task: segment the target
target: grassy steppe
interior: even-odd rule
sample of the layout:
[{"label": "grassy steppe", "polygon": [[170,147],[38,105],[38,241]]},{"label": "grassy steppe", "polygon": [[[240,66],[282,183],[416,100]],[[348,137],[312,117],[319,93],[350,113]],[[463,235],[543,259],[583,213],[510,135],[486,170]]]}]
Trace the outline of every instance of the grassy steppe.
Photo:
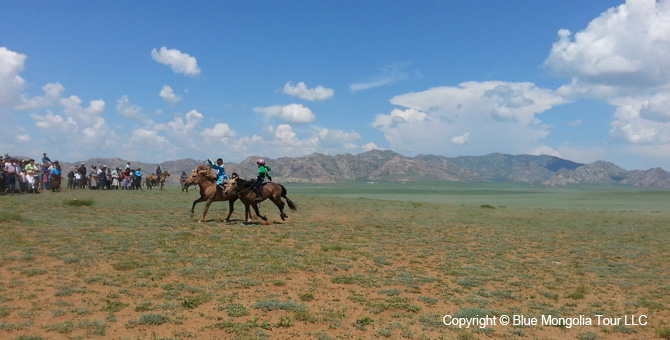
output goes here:
[{"label": "grassy steppe", "polygon": [[[670,208],[670,192],[614,187],[551,189],[515,185],[420,183],[352,183],[337,185],[288,184],[289,197],[300,207],[282,224],[275,206],[265,201],[260,208],[275,223],[242,225],[242,204],[237,204],[234,224],[224,224],[228,203],[213,203],[206,223],[198,223],[187,214],[197,192],[183,193],[174,186],[162,191],[100,191],[78,190],[0,198],[0,339],[290,339],[368,339],[372,338],[415,339],[619,339],[644,339],[670,337]],[[461,329],[441,324],[445,314],[461,317],[512,315],[570,317],[645,315],[648,325],[571,326],[501,326]]]}]

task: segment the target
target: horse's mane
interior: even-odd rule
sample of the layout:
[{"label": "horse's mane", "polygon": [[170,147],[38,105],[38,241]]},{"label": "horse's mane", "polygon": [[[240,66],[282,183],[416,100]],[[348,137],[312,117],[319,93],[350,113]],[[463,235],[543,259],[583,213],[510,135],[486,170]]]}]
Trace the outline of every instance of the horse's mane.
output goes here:
[{"label": "horse's mane", "polygon": [[241,187],[246,189],[247,188],[251,187],[255,182],[255,180],[248,180],[240,178],[237,178],[236,180],[238,185]]},{"label": "horse's mane", "polygon": [[212,181],[216,181],[217,178],[216,177],[209,169],[209,168],[203,165],[199,165],[197,169],[198,173],[202,174],[204,176],[209,180]]}]

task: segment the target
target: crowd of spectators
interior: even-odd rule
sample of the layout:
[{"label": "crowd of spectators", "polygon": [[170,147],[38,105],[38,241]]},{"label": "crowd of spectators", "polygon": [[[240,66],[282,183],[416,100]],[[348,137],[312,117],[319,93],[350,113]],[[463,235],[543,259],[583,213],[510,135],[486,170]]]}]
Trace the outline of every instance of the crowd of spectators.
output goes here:
[{"label": "crowd of spectators", "polygon": [[129,161],[123,170],[119,168],[109,169],[104,165],[92,165],[88,169],[83,162],[79,167],[72,167],[65,175],[58,160],[53,161],[44,153],[40,163],[36,163],[34,159],[20,159],[16,157],[11,157],[7,154],[0,156],[0,195],[11,195],[25,193],[38,193],[42,191],[60,191],[61,181],[66,180],[68,189],[116,190],[141,190],[141,183],[142,177],[141,168],[131,169]]}]

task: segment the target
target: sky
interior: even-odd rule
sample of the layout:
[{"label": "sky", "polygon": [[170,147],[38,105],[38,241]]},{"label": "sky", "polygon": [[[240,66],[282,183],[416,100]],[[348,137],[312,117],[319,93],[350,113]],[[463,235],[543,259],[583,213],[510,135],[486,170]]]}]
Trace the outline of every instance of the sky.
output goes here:
[{"label": "sky", "polygon": [[629,170],[661,167],[670,171],[670,0],[612,0],[510,1],[486,0],[256,1],[0,1],[0,153],[40,158],[44,151],[53,159],[74,162],[96,157],[158,163],[185,158],[223,158],[225,162],[239,162],[251,155],[272,158],[304,156],[310,154],[357,154],[374,149],[391,150],[407,155],[478,156],[493,153],[551,155],[583,163],[606,160]]}]

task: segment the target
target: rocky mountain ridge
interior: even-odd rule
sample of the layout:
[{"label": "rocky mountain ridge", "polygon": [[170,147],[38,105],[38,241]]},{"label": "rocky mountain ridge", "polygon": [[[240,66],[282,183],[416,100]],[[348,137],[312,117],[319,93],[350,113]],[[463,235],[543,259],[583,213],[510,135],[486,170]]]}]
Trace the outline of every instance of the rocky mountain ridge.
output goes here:
[{"label": "rocky mountain ridge", "polygon": [[[267,163],[272,169],[273,178],[277,181],[285,182],[320,183],[333,183],[349,181],[424,181],[428,180],[466,182],[513,182],[544,185],[555,187],[583,184],[597,185],[602,184],[616,184],[665,189],[670,188],[670,173],[661,168],[627,171],[609,162],[599,161],[589,164],[584,164],[546,155],[514,155],[495,153],[483,156],[463,156],[450,158],[432,155],[420,155],[413,157],[407,157],[389,150],[375,150],[357,154],[340,154],[333,156],[316,153],[301,157],[265,158]],[[188,174],[199,165],[207,164],[204,160],[183,159],[157,164],[131,161],[131,168],[140,167],[145,175],[153,173],[159,164],[162,170],[171,172],[168,182],[177,183],[183,170]],[[255,176],[257,167],[255,163],[259,156],[250,156],[239,163],[225,163],[227,174],[237,172],[242,178],[251,178]],[[94,158],[83,162],[89,167],[93,165],[105,165],[109,168],[124,168],[127,161],[118,158],[104,159]],[[65,171],[80,163],[62,163]]]}]

